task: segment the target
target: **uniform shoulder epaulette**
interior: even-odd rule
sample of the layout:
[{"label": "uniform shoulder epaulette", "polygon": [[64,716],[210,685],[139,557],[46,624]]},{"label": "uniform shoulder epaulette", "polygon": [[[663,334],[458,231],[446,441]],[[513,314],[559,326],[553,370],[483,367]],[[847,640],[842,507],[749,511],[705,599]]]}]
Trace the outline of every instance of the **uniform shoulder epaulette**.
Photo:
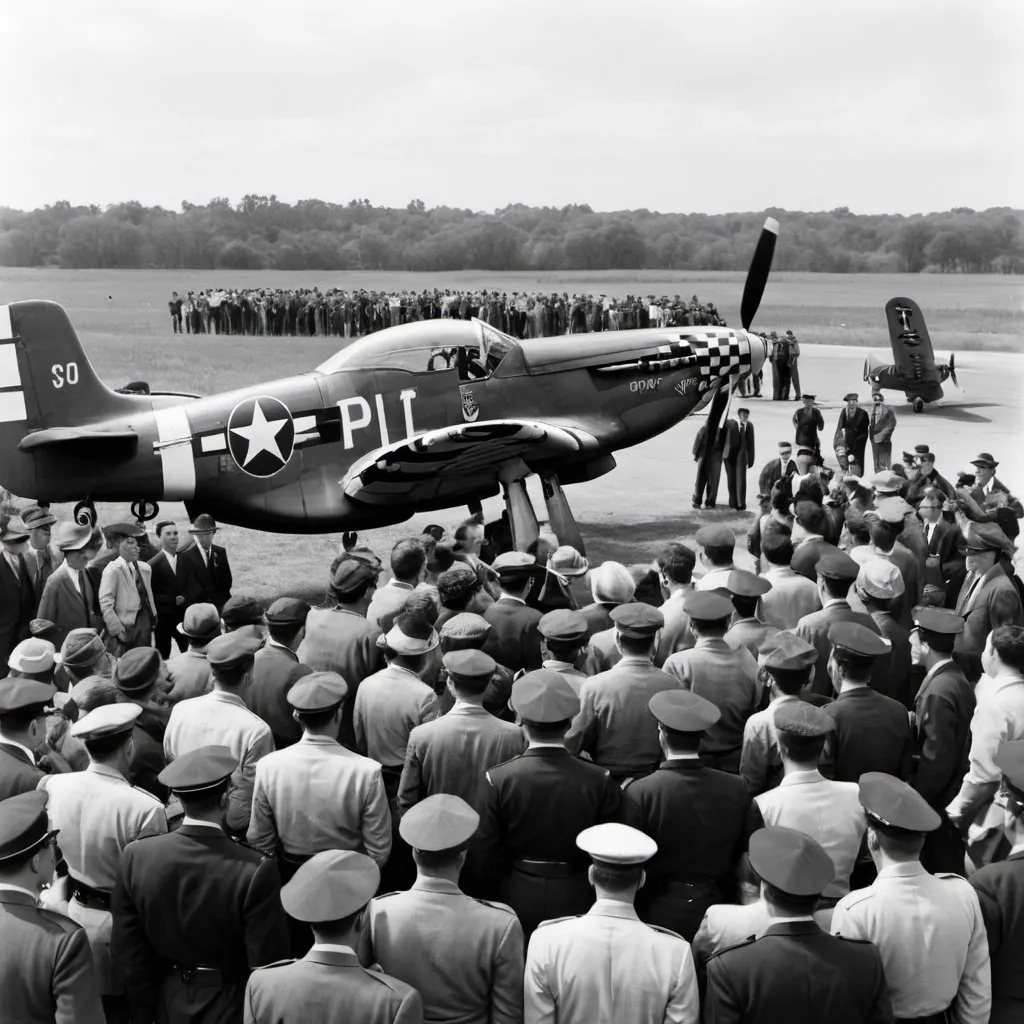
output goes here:
[{"label": "uniform shoulder epaulette", "polygon": [[567,916],[541,921],[537,927],[540,928],[547,926],[572,920],[577,920],[581,915],[569,915]]},{"label": "uniform shoulder epaulette", "polygon": [[647,927],[655,931],[672,937],[681,939],[683,938],[679,933],[664,927],[648,923]]},{"label": "uniform shoulder epaulette", "polygon": [[402,894],[402,890],[395,890],[385,893],[379,894],[373,897],[373,899],[375,902],[391,896]]},{"label": "uniform shoulder epaulette", "polygon": [[470,897],[477,903],[489,908],[495,909],[516,917],[515,911],[507,904],[497,901],[492,901],[474,897]]},{"label": "uniform shoulder epaulette", "polygon": [[715,951],[708,957],[708,961],[716,958],[727,952],[744,947],[753,943],[757,940],[757,936],[752,934],[743,939],[734,943],[729,944]]},{"label": "uniform shoulder epaulette", "polygon": [[934,877],[942,879],[959,879],[957,880],[968,881],[965,877],[957,873],[949,872],[935,872]]},{"label": "uniform shoulder epaulette", "polygon": [[522,753],[515,755],[512,757],[491,767],[485,774],[490,782],[490,773],[495,770],[504,767],[517,761],[522,758]]},{"label": "uniform shoulder epaulette", "polygon": [[263,965],[255,969],[257,971],[269,970],[278,967],[286,966],[295,963],[296,959],[283,959],[278,961]]},{"label": "uniform shoulder epaulette", "polygon": [[142,794],[148,797],[161,806],[164,806],[163,801],[152,793],[140,786],[133,786],[133,789],[137,792]]},{"label": "uniform shoulder epaulette", "polygon": [[860,890],[855,890],[843,898],[844,909],[848,909],[868,900],[877,895],[877,891],[870,886]]},{"label": "uniform shoulder epaulette", "polygon": [[866,944],[872,944],[872,939],[854,937],[845,935],[836,935],[836,937],[844,941]]}]

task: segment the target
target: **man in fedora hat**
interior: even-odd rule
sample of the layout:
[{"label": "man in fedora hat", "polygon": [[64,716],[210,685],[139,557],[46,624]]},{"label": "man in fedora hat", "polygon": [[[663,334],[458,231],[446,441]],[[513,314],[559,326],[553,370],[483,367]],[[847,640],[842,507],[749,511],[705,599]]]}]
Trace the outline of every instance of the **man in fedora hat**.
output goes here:
[{"label": "man in fedora hat", "polygon": [[214,604],[219,613],[230,597],[233,580],[226,549],[213,543],[214,536],[219,529],[212,515],[204,513],[198,515],[188,531],[194,536],[196,543],[181,555],[195,568],[200,585],[199,593],[195,599]]},{"label": "man in fedora hat", "polygon": [[29,546],[25,557],[35,562],[34,569],[34,591],[37,602],[40,598],[47,580],[61,562],[61,554],[52,540],[51,530],[58,522],[57,518],[48,507],[44,508],[37,505],[31,505],[21,510],[21,516],[29,535]]},{"label": "man in fedora hat", "polygon": [[995,471],[999,464],[989,452],[982,452],[970,463],[975,469],[975,485],[971,492],[971,496],[980,504],[984,505],[987,497],[994,493],[1002,493],[1007,495],[1008,504],[1017,519],[1024,518],[1024,507],[1018,499],[1011,494],[1009,490],[995,475]]},{"label": "man in fedora hat", "polygon": [[169,701],[174,703],[209,692],[211,688],[209,665],[206,653],[207,644],[221,634],[221,621],[216,608],[210,603],[196,603],[188,607],[182,621],[177,627],[179,633],[187,642],[187,649],[167,661],[168,680],[171,687],[168,694]]},{"label": "man in fedora hat", "polygon": [[186,608],[191,604],[199,600],[203,585],[197,567],[193,561],[178,554],[179,542],[178,526],[172,521],[162,521],[156,525],[156,534],[161,546],[161,551],[148,561],[152,571],[152,586],[157,612],[155,632],[155,645],[164,659],[170,658],[175,629],[183,620]]},{"label": "man in fedora hat", "polygon": [[99,604],[104,623],[108,650],[117,656],[134,647],[150,645],[156,618],[156,609],[151,586],[152,570],[148,564],[139,560],[139,539],[145,531],[135,523],[121,523],[108,527],[108,534],[118,538],[118,557],[104,567],[99,590]]},{"label": "man in fedora hat", "polygon": [[0,560],[0,665],[6,665],[11,651],[23,639],[28,636],[28,626],[36,611],[36,603],[34,593],[34,568],[26,557],[28,533],[20,519],[4,517],[0,522],[0,543],[4,552]]},{"label": "man in fedora hat", "polygon": [[54,645],[59,648],[70,631],[77,628],[102,628],[103,622],[97,611],[96,594],[86,567],[95,550],[91,527],[70,523],[63,523],[56,539],[63,559],[54,571],[50,573],[42,589],[38,611],[39,617],[54,623]]}]

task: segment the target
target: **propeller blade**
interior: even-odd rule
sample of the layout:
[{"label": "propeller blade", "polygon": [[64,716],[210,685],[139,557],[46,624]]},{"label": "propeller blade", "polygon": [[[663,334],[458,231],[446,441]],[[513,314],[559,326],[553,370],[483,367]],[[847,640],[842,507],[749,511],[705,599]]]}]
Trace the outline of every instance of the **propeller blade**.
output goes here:
[{"label": "propeller blade", "polygon": [[765,222],[758,240],[750,265],[741,302],[741,321],[743,329],[748,331],[757,312],[769,275],[779,229],[779,224],[774,218],[768,217]]},{"label": "propeller blade", "polygon": [[955,355],[951,353],[949,367],[949,374],[955,386],[960,387],[956,374],[955,363]]}]

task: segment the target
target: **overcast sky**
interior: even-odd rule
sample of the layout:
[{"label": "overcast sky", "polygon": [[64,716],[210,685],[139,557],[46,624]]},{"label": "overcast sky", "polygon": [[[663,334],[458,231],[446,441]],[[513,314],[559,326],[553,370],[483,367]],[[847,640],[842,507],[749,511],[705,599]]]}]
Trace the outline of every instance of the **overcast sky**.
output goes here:
[{"label": "overcast sky", "polygon": [[368,198],[376,205],[402,205],[414,199],[487,211],[514,202],[549,206],[583,201],[600,210],[632,208],[692,212],[848,207],[855,212],[926,212],[954,207],[1024,206],[1024,0],[454,0],[349,2],[177,0],[114,3],[85,0],[13,0],[0,5],[5,139],[0,167],[0,205],[29,208],[60,200],[101,204],[132,199],[177,209],[181,201],[275,193],[283,200]]}]

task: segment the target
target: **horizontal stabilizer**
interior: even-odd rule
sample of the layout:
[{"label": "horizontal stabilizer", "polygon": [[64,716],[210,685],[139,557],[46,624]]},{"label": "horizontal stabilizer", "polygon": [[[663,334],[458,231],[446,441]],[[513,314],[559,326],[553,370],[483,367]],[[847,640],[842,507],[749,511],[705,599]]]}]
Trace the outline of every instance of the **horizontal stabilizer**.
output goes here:
[{"label": "horizontal stabilizer", "polygon": [[135,449],[138,442],[138,434],[131,430],[117,430],[107,431],[95,429],[70,427],[51,427],[27,434],[18,444],[18,449],[23,452],[30,452],[40,448],[75,448],[92,447],[104,454],[113,454]]}]

